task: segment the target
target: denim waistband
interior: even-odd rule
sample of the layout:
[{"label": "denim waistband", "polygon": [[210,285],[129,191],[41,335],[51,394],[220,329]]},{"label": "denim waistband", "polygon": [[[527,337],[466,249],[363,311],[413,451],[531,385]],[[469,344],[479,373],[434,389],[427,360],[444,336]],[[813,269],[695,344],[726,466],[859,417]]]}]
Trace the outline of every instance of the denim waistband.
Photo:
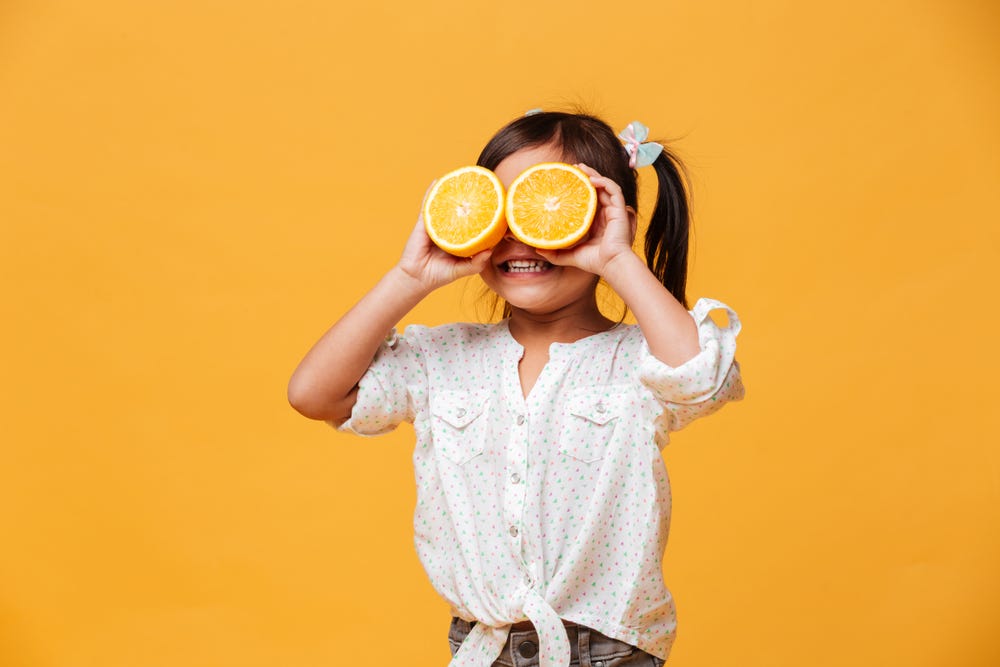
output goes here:
[{"label": "denim waistband", "polygon": [[[630,644],[604,635],[595,630],[576,624],[564,622],[571,647],[571,662],[582,667],[600,667],[610,661],[636,654],[649,656],[650,661],[636,664],[662,665],[663,663]],[[509,667],[535,667],[539,664],[538,651],[538,634],[533,628],[519,629],[512,627],[506,644],[502,653],[496,658],[495,663]],[[449,633],[449,638],[452,654],[455,654],[475,624],[453,616]]]}]

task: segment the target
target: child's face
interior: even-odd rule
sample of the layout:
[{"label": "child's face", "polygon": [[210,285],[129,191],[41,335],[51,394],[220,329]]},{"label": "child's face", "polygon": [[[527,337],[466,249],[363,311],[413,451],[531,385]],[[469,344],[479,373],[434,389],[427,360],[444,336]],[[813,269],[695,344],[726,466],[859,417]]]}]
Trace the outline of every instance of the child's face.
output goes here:
[{"label": "child's face", "polygon": [[[512,306],[535,314],[552,313],[574,305],[586,307],[593,303],[597,276],[576,267],[555,266],[547,262],[531,247],[521,242],[509,233],[493,248],[490,264],[480,274],[489,287]],[[542,162],[558,162],[563,160],[560,146],[551,144],[521,149],[505,158],[494,170],[506,189],[525,169]]]}]

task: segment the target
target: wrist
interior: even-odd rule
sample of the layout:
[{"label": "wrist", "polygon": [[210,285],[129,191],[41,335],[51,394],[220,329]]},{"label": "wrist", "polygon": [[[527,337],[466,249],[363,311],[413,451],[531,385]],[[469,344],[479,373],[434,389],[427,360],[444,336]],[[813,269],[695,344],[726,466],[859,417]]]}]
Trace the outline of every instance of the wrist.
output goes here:
[{"label": "wrist", "polygon": [[618,283],[629,279],[630,276],[634,276],[636,271],[647,272],[648,270],[645,264],[640,257],[633,252],[631,248],[618,253],[604,264],[600,275],[607,283],[613,287]]},{"label": "wrist", "polygon": [[421,300],[428,295],[434,290],[434,286],[428,286],[419,277],[412,274],[399,264],[396,264],[386,275],[386,280],[390,285],[394,291],[401,295],[417,301]]}]

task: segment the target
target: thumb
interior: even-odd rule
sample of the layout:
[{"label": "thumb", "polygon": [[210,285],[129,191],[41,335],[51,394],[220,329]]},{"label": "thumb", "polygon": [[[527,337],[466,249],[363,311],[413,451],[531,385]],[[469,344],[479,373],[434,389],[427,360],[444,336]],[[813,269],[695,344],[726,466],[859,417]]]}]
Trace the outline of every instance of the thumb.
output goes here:
[{"label": "thumb", "polygon": [[492,253],[492,249],[487,249],[465,259],[466,260],[456,266],[456,277],[463,277],[480,273],[488,266]]},{"label": "thumb", "polygon": [[489,265],[493,250],[492,248],[480,252],[470,258],[470,264],[473,268],[472,273],[481,273]]},{"label": "thumb", "polygon": [[542,249],[534,248],[535,252],[548,262],[554,265],[559,266],[567,265],[568,263],[566,255],[567,254],[564,250],[550,249]]}]

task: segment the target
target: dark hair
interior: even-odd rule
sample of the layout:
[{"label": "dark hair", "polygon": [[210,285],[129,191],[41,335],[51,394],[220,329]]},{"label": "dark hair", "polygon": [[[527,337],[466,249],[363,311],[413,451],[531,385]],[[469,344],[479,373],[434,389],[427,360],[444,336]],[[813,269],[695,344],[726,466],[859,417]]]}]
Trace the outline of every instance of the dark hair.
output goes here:
[{"label": "dark hair", "polygon": [[[506,158],[521,149],[554,143],[562,148],[562,161],[586,164],[617,183],[622,189],[625,202],[634,209],[638,208],[637,173],[629,165],[629,156],[613,129],[605,122],[589,114],[560,112],[537,112],[514,120],[499,130],[483,149],[477,161],[478,165],[493,170]],[[646,229],[644,245],[646,263],[652,272],[675,298],[687,309],[686,289],[689,228],[688,185],[683,165],[666,146],[653,164],[657,176],[658,190],[655,207]],[[505,316],[509,314],[509,307],[505,307]]]}]

